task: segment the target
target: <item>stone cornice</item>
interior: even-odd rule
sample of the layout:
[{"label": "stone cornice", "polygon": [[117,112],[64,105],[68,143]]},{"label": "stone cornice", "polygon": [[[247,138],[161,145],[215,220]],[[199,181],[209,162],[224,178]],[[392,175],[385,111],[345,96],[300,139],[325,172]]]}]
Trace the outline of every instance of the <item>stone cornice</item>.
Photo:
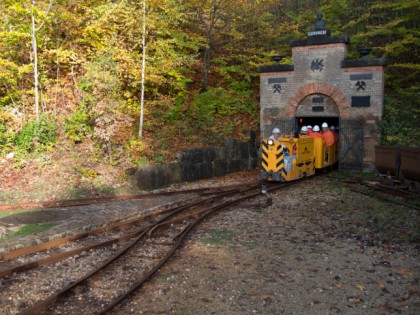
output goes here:
[{"label": "stone cornice", "polygon": [[258,67],[258,72],[260,73],[279,72],[283,72],[294,71],[294,65],[290,64],[274,64],[270,65],[267,65]]},{"label": "stone cornice", "polygon": [[348,59],[344,60],[340,63],[342,68],[363,67],[382,66],[386,66],[386,62],[384,58],[361,58],[359,59],[354,59],[350,60]]},{"label": "stone cornice", "polygon": [[311,36],[305,39],[301,39],[293,40],[290,42],[290,46],[293,47],[305,46],[330,44],[341,43],[349,44],[350,42],[349,36],[345,35],[337,36],[330,36],[320,35],[318,36]]}]

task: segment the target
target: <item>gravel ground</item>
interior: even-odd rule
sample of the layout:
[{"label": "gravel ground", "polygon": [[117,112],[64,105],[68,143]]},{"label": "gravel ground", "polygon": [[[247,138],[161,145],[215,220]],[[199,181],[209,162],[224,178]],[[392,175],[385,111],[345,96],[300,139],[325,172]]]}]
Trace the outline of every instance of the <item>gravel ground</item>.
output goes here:
[{"label": "gravel ground", "polygon": [[[372,198],[347,190],[330,177],[323,176],[306,180],[272,194],[273,204],[263,208],[264,197],[214,215],[195,228],[183,247],[146,285],[121,307],[115,310],[114,314],[395,314],[420,314],[419,263],[419,220],[417,211]],[[25,282],[24,275],[12,284],[8,279],[0,281],[0,295],[1,305],[17,305],[34,287],[34,283]],[[256,173],[249,172],[228,177],[184,185],[190,188],[231,184],[252,178]],[[68,279],[73,278],[72,273],[80,265],[84,264],[82,257],[68,261],[69,270]],[[40,294],[46,294],[57,285],[44,279],[41,285],[45,285]],[[114,218],[118,212],[123,215],[120,204],[113,213],[108,204],[106,214]],[[12,308],[0,307],[0,314],[15,314]],[[72,217],[83,219],[82,208],[74,209],[80,215]],[[33,271],[41,280],[43,272]],[[87,222],[79,221],[80,227]]]},{"label": "gravel ground", "polygon": [[[420,314],[419,265],[419,245],[413,240],[418,230],[418,213],[361,195],[338,187],[335,181],[322,177],[305,181],[272,195],[273,205],[267,208],[251,207],[236,208],[219,214],[208,220],[199,227],[172,261],[121,309],[115,310],[116,314],[340,314]],[[360,214],[372,213],[372,221],[378,210],[386,216],[388,212],[403,211],[414,224],[410,242],[393,234],[382,234],[363,223]]]}]

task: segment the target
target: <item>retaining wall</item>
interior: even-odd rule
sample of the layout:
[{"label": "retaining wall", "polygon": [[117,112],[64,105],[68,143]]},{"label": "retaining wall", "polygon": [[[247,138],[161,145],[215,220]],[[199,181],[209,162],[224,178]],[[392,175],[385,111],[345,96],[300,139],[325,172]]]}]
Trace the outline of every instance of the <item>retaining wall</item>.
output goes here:
[{"label": "retaining wall", "polygon": [[256,133],[251,131],[249,142],[239,142],[235,139],[226,140],[222,148],[195,148],[182,152],[177,161],[172,163],[136,169],[131,171],[130,182],[142,190],[152,190],[178,183],[187,182],[221,176],[231,173],[247,170],[251,170],[257,168],[258,164],[258,153],[259,143],[256,142]]}]

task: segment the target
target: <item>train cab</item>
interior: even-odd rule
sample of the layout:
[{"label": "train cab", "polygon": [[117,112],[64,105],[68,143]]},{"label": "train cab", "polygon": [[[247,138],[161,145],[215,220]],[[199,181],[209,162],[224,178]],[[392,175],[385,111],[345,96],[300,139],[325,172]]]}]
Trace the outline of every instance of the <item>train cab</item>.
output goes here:
[{"label": "train cab", "polygon": [[290,181],[313,175],[315,172],[314,163],[315,159],[314,154],[314,138],[310,137],[302,137],[298,138],[292,137],[280,137],[278,141],[267,139],[262,141],[262,167],[259,178],[270,181]]},{"label": "train cab", "polygon": [[316,138],[309,136],[291,137],[279,137],[278,141],[269,139],[263,140],[261,144],[261,153],[262,167],[260,173],[260,179],[271,181],[291,181],[314,175],[316,169],[324,169],[336,164],[338,156],[337,143],[326,148],[324,138]]}]

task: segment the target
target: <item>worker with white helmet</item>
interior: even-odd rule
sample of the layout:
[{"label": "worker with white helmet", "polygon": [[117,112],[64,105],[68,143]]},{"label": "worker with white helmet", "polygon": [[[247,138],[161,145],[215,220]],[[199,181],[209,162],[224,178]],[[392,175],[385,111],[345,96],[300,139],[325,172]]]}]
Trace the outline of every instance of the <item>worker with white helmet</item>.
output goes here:
[{"label": "worker with white helmet", "polygon": [[302,126],[301,129],[300,134],[303,135],[308,135],[308,128],[306,126]]},{"label": "worker with white helmet", "polygon": [[279,128],[275,128],[272,130],[272,134],[269,138],[270,140],[279,141],[278,138],[280,137],[281,133]]},{"label": "worker with white helmet", "polygon": [[306,126],[307,128],[308,135],[310,135],[313,131],[313,129],[311,125]]},{"label": "worker with white helmet", "polygon": [[325,145],[328,147],[332,146],[334,143],[334,137],[333,133],[329,130],[328,125],[325,121],[322,125],[322,132],[323,130],[322,137],[323,137],[325,141]]},{"label": "worker with white helmet", "polygon": [[313,128],[313,132],[309,134],[311,136],[317,138],[322,138],[322,134],[320,133],[320,129],[318,125],[315,125]]}]

